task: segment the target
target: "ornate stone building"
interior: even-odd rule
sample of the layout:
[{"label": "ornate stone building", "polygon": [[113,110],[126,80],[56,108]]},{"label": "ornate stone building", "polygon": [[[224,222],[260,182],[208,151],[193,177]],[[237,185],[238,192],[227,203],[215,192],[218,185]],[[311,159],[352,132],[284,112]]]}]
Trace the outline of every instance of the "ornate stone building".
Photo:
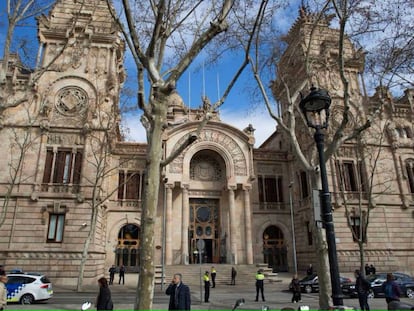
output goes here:
[{"label": "ornate stone building", "polygon": [[[25,270],[46,272],[56,283],[75,284],[85,243],[89,243],[85,271],[85,283],[93,283],[113,264],[126,266],[129,271],[136,271],[139,265],[141,213],[141,199],[144,188],[146,145],[122,141],[119,131],[119,92],[126,77],[123,68],[124,44],[106,6],[106,1],[94,1],[81,7],[77,1],[57,1],[49,14],[38,19],[40,45],[37,68],[32,72],[21,71],[17,55],[11,59],[5,88],[11,93],[1,105],[11,107],[2,110],[0,135],[4,152],[0,162],[0,262],[10,268],[19,267]],[[214,263],[249,264],[267,263],[282,272],[293,268],[291,213],[293,209],[299,269],[316,262],[311,178],[299,165],[288,140],[281,131],[277,131],[258,148],[254,148],[254,128],[250,125],[241,130],[222,122],[216,113],[197,140],[164,169],[156,222],[156,264],[195,264],[197,240],[204,239],[203,261]],[[413,231],[412,194],[414,190],[414,163],[412,122],[413,110],[413,91],[409,90],[404,97],[397,99],[388,96],[377,125],[371,128],[364,140],[371,153],[380,148],[380,171],[376,173],[375,204],[371,214],[366,247],[367,260],[382,270],[406,268],[409,273],[414,269],[412,235]],[[328,163],[341,272],[350,272],[358,265],[359,255],[346,221],[349,216],[354,226],[363,226],[365,217],[357,208],[359,190],[369,174],[367,157],[358,157],[356,143],[351,141],[345,144]],[[328,27],[328,21],[323,21],[318,26],[311,50],[317,75],[312,76],[311,82],[330,90],[333,99],[332,128],[341,112],[341,90],[334,58],[338,53],[336,43],[337,31]],[[286,38],[289,47],[279,65],[287,74],[287,82],[292,89],[306,79],[304,67],[304,42],[309,39],[312,17],[302,13]],[[195,129],[206,102],[196,109],[188,108],[178,94],[172,94],[168,113],[168,125],[163,140],[165,154],[170,154],[187,133]],[[365,118],[378,101],[379,92],[367,100],[361,96],[359,74],[363,67],[363,56],[346,41],[346,72],[350,80],[352,101],[351,118],[356,123]],[[298,138],[305,151],[311,152],[315,146],[308,131],[298,118]],[[276,81],[272,89],[284,110],[286,103],[280,81]],[[48,68],[34,84],[29,84],[44,67]],[[381,125],[385,130],[380,145],[377,133]],[[351,211],[345,215],[345,202]]]}]

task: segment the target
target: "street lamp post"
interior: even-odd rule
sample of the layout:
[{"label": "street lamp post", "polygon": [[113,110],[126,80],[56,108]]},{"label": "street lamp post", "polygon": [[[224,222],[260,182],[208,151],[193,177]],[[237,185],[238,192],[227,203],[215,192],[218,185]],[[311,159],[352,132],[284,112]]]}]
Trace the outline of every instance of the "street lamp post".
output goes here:
[{"label": "street lamp post", "polygon": [[340,283],[335,236],[331,202],[327,176],[324,152],[324,134],[322,130],[328,128],[329,108],[331,103],[331,99],[327,91],[322,89],[317,89],[312,86],[311,91],[306,97],[301,99],[299,106],[305,117],[308,126],[315,129],[314,137],[319,155],[320,173],[321,177],[322,189],[320,196],[322,214],[322,218],[326,233],[331,280],[333,305],[337,306],[343,306],[343,301]]}]

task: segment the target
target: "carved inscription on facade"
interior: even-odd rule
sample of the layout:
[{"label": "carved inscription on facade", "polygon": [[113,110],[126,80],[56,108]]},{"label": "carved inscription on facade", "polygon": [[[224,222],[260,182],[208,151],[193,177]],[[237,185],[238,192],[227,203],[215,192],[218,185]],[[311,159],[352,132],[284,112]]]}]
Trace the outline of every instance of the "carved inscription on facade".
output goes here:
[{"label": "carved inscription on facade", "polygon": [[[218,144],[228,151],[231,156],[231,159],[233,163],[235,175],[238,176],[242,176],[247,175],[246,159],[240,147],[234,140],[234,139],[223,133],[217,131],[209,130],[201,132],[198,142],[212,142]],[[189,147],[183,152],[170,164],[170,173],[183,173],[183,162],[184,156]],[[181,145],[186,138],[184,135],[177,143],[175,148]]]},{"label": "carved inscription on facade", "polygon": [[71,134],[53,133],[49,133],[48,135],[47,144],[50,145],[70,146],[77,145],[83,145],[84,143],[84,139],[82,136],[75,134]]},{"label": "carved inscription on facade", "polygon": [[135,170],[139,169],[140,170],[144,170],[145,168],[145,161],[141,160],[133,159],[121,158],[119,161],[119,167],[120,169],[131,170]]}]

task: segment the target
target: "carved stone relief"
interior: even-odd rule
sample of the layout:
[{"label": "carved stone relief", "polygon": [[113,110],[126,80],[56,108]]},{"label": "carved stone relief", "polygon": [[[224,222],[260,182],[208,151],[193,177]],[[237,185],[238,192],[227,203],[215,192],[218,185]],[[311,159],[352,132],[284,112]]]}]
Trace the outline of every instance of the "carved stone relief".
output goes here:
[{"label": "carved stone relief", "polygon": [[223,179],[223,173],[220,164],[217,160],[210,156],[206,155],[198,155],[200,156],[195,156],[192,160],[190,164],[190,177],[192,180],[207,181],[218,181]]},{"label": "carved stone relief", "polygon": [[[199,138],[196,142],[213,142],[221,146],[228,151],[231,157],[232,162],[234,167],[234,171],[236,176],[242,176],[247,175],[246,159],[240,147],[234,140],[234,139],[224,133],[212,130],[206,130],[201,133]],[[170,165],[170,173],[183,173],[183,161],[185,154],[189,147],[182,152]],[[184,135],[177,143],[174,148],[176,148],[181,145],[186,138]]]},{"label": "carved stone relief", "polygon": [[86,111],[88,100],[88,96],[86,92],[82,89],[78,87],[74,86],[69,86],[71,87],[66,87],[60,90],[57,95],[55,106],[57,111],[61,114],[65,116],[73,116],[78,114],[82,114]]}]

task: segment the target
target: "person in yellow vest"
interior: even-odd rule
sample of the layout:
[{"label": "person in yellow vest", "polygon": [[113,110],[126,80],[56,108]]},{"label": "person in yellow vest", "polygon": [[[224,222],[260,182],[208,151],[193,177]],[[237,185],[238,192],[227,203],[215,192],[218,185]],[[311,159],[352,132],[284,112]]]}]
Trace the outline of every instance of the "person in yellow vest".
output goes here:
[{"label": "person in yellow vest", "polygon": [[204,302],[209,302],[210,288],[210,283],[209,272],[207,271],[205,271],[205,273],[203,277],[204,285],[204,291],[205,289],[204,298]]},{"label": "person in yellow vest", "polygon": [[216,282],[215,284],[216,274],[216,270],[214,266],[212,266],[211,271],[212,284],[212,288],[215,288]]},{"label": "person in yellow vest", "polygon": [[265,301],[264,294],[264,279],[265,277],[262,269],[259,269],[255,276],[256,280],[256,297],[255,301],[258,301],[259,294],[259,290],[261,293],[262,301]]}]

